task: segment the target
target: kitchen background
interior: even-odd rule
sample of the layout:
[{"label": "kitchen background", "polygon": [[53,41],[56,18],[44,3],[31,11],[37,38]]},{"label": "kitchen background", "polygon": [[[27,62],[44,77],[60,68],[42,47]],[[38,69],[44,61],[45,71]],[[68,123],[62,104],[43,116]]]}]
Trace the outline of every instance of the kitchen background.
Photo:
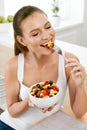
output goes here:
[{"label": "kitchen background", "polygon": [[[70,44],[75,44],[81,46],[83,46],[87,48],[87,0],[57,0],[58,3],[55,5],[58,5],[59,9],[58,15],[60,16],[60,20],[56,23],[54,22],[57,22],[52,19],[54,19],[52,9],[52,4],[54,0],[43,0],[45,1],[39,0],[11,0],[0,0],[0,16],[2,16],[6,17],[9,15],[14,15],[17,10],[21,7],[25,5],[35,5],[39,7],[45,11],[46,12],[54,27],[56,32],[56,39],[59,40],[66,42],[67,42]],[[5,76],[4,75],[6,61],[13,56],[13,45],[14,47],[13,32],[12,23],[7,24],[5,23],[1,23],[0,26],[0,75]],[[5,109],[6,105],[5,100],[5,88],[4,77],[2,77],[0,76],[0,108]]]},{"label": "kitchen background", "polygon": [[[25,5],[31,4],[29,5],[35,5],[39,7],[44,10],[47,14],[52,23],[55,28],[56,32],[56,39],[64,41],[71,43],[80,45],[85,46],[87,47],[87,35],[86,37],[87,31],[87,13],[86,15],[87,9],[87,0],[44,0],[44,2],[41,1],[43,0],[24,0],[26,1],[20,0],[11,0],[13,1],[7,0],[0,0],[0,15],[2,15],[6,17],[9,15],[14,15],[17,10],[21,7]],[[3,44],[7,45],[11,47],[13,46],[13,35],[12,30],[8,29],[7,32],[1,31],[0,32],[0,43]],[[52,8],[53,1],[57,1],[57,4],[55,5],[58,5],[59,9],[58,15],[60,16],[60,21],[59,21],[56,23],[54,23],[53,19],[54,19],[52,11],[53,6]],[[6,26],[5,29],[6,31]],[[1,29],[1,25],[0,27]]]}]

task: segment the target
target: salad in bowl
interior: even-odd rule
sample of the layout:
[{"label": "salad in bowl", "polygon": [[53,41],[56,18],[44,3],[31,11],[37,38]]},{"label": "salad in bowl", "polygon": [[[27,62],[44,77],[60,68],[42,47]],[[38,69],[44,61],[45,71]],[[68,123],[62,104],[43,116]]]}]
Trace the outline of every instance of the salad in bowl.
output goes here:
[{"label": "salad in bowl", "polygon": [[58,102],[59,94],[59,87],[52,81],[47,81],[43,82],[37,83],[31,86],[29,93],[29,97],[33,104],[34,104],[38,107],[41,108],[45,108],[50,107],[57,103]]}]

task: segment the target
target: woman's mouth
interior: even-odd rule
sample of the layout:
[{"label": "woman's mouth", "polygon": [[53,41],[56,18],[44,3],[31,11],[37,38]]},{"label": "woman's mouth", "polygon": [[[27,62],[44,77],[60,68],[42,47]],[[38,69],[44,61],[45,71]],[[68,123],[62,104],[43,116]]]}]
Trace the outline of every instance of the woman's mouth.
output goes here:
[{"label": "woman's mouth", "polygon": [[54,47],[54,43],[50,41],[46,44],[43,44],[40,46],[45,47],[49,49],[52,49]]}]

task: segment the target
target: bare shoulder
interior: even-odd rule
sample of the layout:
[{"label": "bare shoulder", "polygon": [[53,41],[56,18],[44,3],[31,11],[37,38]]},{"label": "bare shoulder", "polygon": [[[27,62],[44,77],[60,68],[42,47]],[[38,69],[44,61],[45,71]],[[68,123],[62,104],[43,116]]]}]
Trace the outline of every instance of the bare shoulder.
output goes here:
[{"label": "bare shoulder", "polygon": [[7,63],[6,62],[6,67],[5,68],[6,72],[12,72],[12,73],[17,70],[18,60],[18,56],[14,56],[13,58],[9,59]]},{"label": "bare shoulder", "polygon": [[70,58],[74,58],[78,60],[79,62],[79,59],[75,54],[65,51],[65,56],[67,59]]}]

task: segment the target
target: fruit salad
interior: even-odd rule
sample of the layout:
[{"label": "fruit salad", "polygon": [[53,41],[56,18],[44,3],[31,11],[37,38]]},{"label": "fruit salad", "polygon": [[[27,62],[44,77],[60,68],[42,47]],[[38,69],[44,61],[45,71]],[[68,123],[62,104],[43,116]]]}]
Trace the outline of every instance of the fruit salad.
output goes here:
[{"label": "fruit salad", "polygon": [[53,48],[54,47],[54,43],[50,41],[49,43],[48,41],[47,47],[49,48]]},{"label": "fruit salad", "polygon": [[52,82],[54,81],[46,81],[43,83],[39,83],[33,86],[30,92],[32,96],[34,96],[38,98],[42,98],[53,97],[53,96],[58,94],[59,90],[59,89],[56,85],[56,84]]},{"label": "fruit salad", "polygon": [[45,48],[52,49],[54,47],[54,43],[50,41],[48,43],[40,45],[43,47],[47,47]]},{"label": "fruit salad", "polygon": [[54,47],[54,43],[52,42],[48,42],[48,44],[46,46],[49,48],[53,48]]}]

